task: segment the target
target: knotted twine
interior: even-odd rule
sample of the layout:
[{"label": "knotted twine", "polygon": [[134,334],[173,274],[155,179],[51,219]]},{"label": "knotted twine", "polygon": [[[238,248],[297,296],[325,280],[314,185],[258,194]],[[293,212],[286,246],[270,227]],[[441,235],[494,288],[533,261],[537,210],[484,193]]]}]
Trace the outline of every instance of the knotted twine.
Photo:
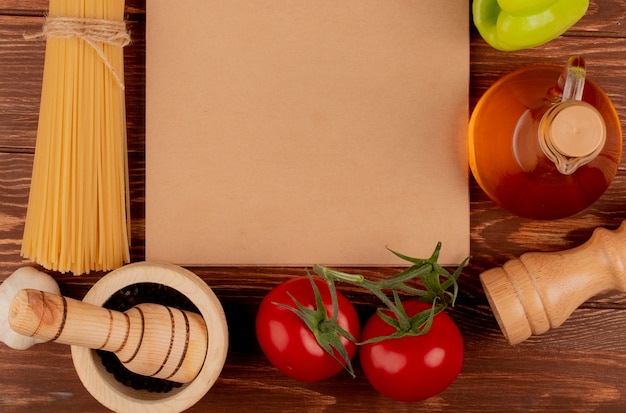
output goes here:
[{"label": "knotted twine", "polygon": [[94,49],[105,65],[112,74],[115,80],[122,90],[125,88],[123,80],[113,67],[103,50],[98,43],[121,47],[124,47],[131,43],[131,38],[124,21],[120,21],[101,19],[66,17],[51,17],[47,16],[45,20],[41,33],[23,35],[26,40],[37,39],[44,39],[48,37],[63,38],[77,38],[81,39]]}]

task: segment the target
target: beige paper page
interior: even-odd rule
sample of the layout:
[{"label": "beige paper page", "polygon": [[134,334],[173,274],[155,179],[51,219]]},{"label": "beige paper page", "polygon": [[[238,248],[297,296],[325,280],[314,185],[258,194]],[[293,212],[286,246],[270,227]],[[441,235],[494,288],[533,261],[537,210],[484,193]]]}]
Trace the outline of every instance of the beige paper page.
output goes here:
[{"label": "beige paper page", "polygon": [[441,263],[457,264],[469,254],[469,220],[468,175],[465,137],[468,115],[469,56],[468,1],[414,0],[227,0],[151,0],[147,2],[146,223],[146,259],[186,265],[392,265],[403,264],[386,247],[411,256],[429,257],[439,240],[443,242]]}]

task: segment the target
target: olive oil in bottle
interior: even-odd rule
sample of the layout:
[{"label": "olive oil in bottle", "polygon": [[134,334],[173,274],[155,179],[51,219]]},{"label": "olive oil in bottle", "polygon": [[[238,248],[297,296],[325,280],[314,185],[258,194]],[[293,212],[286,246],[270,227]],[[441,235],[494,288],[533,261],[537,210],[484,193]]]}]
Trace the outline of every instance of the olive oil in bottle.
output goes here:
[{"label": "olive oil in bottle", "polygon": [[622,151],[621,127],[615,109],[606,94],[594,83],[585,77],[585,63],[581,57],[574,56],[569,59],[564,69],[555,66],[537,65],[515,71],[496,82],[479,101],[471,116],[468,133],[468,146],[472,173],[483,190],[501,207],[516,215],[532,219],[559,219],[578,213],[593,204],[606,190],[616,174]]}]

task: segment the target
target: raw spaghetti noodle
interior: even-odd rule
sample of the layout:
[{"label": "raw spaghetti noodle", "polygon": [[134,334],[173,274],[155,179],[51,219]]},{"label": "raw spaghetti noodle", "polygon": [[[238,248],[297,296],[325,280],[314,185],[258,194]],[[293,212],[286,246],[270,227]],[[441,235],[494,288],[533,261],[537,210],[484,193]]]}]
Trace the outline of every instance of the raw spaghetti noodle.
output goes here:
[{"label": "raw spaghetti noodle", "polygon": [[46,39],[46,46],[38,129],[30,192],[21,253],[25,258],[30,259],[51,270],[80,274],[117,268],[129,261],[129,216],[125,102],[123,79],[123,48],[130,40],[124,22],[124,2],[120,0],[50,0],[49,11],[42,32],[29,37]]}]

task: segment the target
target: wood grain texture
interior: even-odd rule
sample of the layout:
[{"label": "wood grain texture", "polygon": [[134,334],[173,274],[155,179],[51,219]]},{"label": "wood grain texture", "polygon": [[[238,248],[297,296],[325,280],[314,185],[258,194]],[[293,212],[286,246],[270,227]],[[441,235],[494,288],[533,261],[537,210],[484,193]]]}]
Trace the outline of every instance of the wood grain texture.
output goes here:
[{"label": "wood grain texture", "polygon": [[[574,247],[586,241],[596,227],[617,228],[626,217],[626,163],[623,159],[619,174],[605,195],[589,209],[573,217],[555,221],[531,221],[511,216],[491,202],[472,178],[469,184],[471,199],[471,262],[462,275],[459,302],[450,312],[466,339],[465,366],[457,381],[443,393],[423,403],[409,404],[397,403],[377,395],[364,378],[357,361],[357,379],[342,374],[322,383],[304,384],[292,381],[274,370],[259,350],[254,333],[254,318],[261,299],[272,287],[291,277],[304,274],[303,268],[199,268],[193,270],[214,290],[222,302],[230,328],[231,343],[226,365],[213,390],[189,412],[232,411],[254,405],[257,412],[364,412],[374,411],[423,412],[455,411],[470,412],[622,412],[626,407],[626,303],[624,294],[608,293],[590,299],[557,329],[513,347],[507,345],[488,306],[478,279],[479,273],[529,251],[557,251]],[[22,34],[39,30],[48,0],[0,0],[0,281],[24,264],[19,254],[32,165],[43,64],[44,43],[23,40]],[[562,65],[570,54],[582,54],[587,60],[589,76],[611,96],[626,129],[626,3],[620,0],[592,0],[587,15],[564,36],[532,50],[505,53],[491,49],[472,28],[470,87],[471,108],[492,83],[509,71],[542,61]],[[18,353],[0,345],[0,411],[15,412],[107,411],[83,388],[74,370],[67,346],[46,343]],[[134,262],[143,260],[145,181],[144,143],[145,49],[145,0],[127,1],[127,13],[134,43],[125,49],[125,74],[131,173],[132,255]],[[64,295],[81,299],[102,274],[77,277],[54,273]],[[376,301],[354,289],[339,286],[355,304],[364,321],[371,313]],[[395,269],[365,268],[358,271],[375,278],[392,274]]]}]

